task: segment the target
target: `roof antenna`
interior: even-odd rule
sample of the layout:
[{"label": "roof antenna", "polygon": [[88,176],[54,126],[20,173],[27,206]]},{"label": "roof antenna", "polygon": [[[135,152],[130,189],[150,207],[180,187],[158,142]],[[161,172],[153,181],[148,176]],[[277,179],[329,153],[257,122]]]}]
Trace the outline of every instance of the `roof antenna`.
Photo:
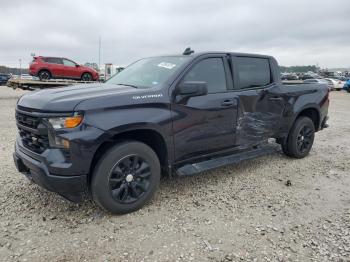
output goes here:
[{"label": "roof antenna", "polygon": [[187,47],[183,53],[183,55],[190,55],[195,52],[194,51],[193,49],[192,51],[190,47]]}]

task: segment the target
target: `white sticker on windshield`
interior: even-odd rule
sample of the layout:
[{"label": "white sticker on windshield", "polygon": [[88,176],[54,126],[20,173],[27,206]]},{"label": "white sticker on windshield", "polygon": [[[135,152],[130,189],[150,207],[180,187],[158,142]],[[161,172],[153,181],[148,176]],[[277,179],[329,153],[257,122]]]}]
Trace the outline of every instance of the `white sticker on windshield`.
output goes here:
[{"label": "white sticker on windshield", "polygon": [[177,65],[175,64],[165,62],[161,62],[161,63],[157,65],[160,67],[162,67],[168,69],[172,69]]}]

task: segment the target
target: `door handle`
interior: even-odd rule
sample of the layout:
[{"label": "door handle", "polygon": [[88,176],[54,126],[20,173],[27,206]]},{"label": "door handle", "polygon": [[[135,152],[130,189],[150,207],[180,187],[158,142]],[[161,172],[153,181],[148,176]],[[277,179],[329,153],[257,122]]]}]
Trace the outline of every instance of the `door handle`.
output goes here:
[{"label": "door handle", "polygon": [[283,101],[283,98],[281,97],[270,97],[269,100],[272,101]]},{"label": "door handle", "polygon": [[228,100],[224,100],[221,104],[221,105],[226,107],[234,105],[235,103],[233,99],[226,99]]}]

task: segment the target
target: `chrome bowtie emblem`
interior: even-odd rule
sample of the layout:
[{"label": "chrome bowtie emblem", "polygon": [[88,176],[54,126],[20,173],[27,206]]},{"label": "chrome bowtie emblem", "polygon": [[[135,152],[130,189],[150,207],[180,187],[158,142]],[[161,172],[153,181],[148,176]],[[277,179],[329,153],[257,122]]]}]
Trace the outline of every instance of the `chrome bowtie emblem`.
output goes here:
[{"label": "chrome bowtie emblem", "polygon": [[32,140],[35,144],[38,140],[38,138],[36,137],[32,137]]}]

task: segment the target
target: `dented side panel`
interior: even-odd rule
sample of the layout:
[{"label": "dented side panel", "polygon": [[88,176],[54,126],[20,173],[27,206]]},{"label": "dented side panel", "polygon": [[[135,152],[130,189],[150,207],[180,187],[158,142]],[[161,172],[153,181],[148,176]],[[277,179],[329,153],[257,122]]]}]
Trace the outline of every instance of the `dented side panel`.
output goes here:
[{"label": "dented side panel", "polygon": [[278,134],[280,128],[286,102],[284,97],[278,92],[278,87],[272,87],[264,89],[241,91],[239,95],[239,105],[236,130],[237,130],[236,145],[244,148],[261,143],[269,138],[274,137]]}]

